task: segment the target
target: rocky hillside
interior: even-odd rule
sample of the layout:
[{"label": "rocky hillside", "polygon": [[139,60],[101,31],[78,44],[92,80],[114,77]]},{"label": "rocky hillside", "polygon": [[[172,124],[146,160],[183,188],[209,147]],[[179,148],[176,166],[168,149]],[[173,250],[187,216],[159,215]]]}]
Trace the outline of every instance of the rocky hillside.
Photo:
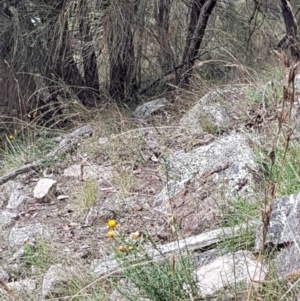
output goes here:
[{"label": "rocky hillside", "polygon": [[[281,96],[280,88],[267,84],[259,89],[249,85],[212,89],[177,121],[166,125],[151,125],[150,118],[167,119],[171,115],[174,104],[163,98],[149,102],[137,109],[131,117],[135,125],[132,129],[108,136],[101,135],[99,125],[91,123],[55,139],[48,154],[30,162],[20,162],[19,167],[3,173],[0,178],[0,234],[1,238],[0,253],[0,300],[226,300],[297,300],[298,291],[295,280],[300,273],[299,248],[299,185],[299,129],[297,123],[298,103]],[[184,257],[191,264],[188,268],[183,262]]]}]

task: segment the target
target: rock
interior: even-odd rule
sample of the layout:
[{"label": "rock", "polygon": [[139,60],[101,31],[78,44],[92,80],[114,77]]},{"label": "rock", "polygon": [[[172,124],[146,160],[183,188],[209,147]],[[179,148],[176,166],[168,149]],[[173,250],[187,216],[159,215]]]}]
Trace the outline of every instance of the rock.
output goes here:
[{"label": "rock", "polygon": [[15,209],[17,208],[24,202],[28,199],[28,197],[25,191],[24,186],[23,184],[16,182],[14,182],[12,186],[12,189],[8,203],[6,208],[9,209]]},{"label": "rock", "polygon": [[[281,197],[275,200],[272,205],[272,211],[270,216],[270,220],[265,242],[265,246],[279,247],[280,249],[274,260],[275,266],[281,275],[286,275],[300,268],[300,252],[299,248],[300,242],[300,192],[299,194]],[[263,228],[261,224],[257,229],[255,250],[258,251],[262,248],[262,231]]]},{"label": "rock", "polygon": [[15,183],[13,182],[8,182],[1,185],[0,186],[0,208],[6,204],[9,199],[11,194],[14,189]]},{"label": "rock", "polygon": [[67,292],[67,288],[70,283],[76,275],[80,274],[80,272],[77,268],[69,266],[65,266],[58,264],[50,267],[44,276],[42,286],[42,297],[45,299],[56,297],[65,296]]},{"label": "rock", "polygon": [[17,262],[19,262],[23,257],[25,253],[25,247],[23,246],[21,247],[20,247],[17,251],[13,253],[9,260],[10,263]]},{"label": "rock", "polygon": [[8,282],[10,278],[9,274],[4,270],[0,269],[0,280],[1,280],[6,283],[8,283]]},{"label": "rock", "polygon": [[104,181],[109,181],[113,178],[117,176],[117,172],[115,171],[113,167],[108,167],[99,166],[96,168],[93,166],[84,166],[83,171],[83,180],[88,180],[86,179],[93,178],[100,179]]},{"label": "rock", "polygon": [[267,268],[259,262],[255,260],[255,257],[248,251],[239,251],[232,254],[228,254],[217,258],[212,262],[199,268],[195,271],[198,281],[197,286],[199,287],[199,291],[202,297],[210,296],[222,289],[235,286],[235,284],[244,283],[249,284],[252,282],[260,282],[264,281],[267,272]]},{"label": "rock", "polygon": [[[34,280],[29,279],[26,279],[15,282],[11,282],[6,284],[8,288],[11,292],[12,293],[8,295],[7,291],[2,288],[0,285],[0,289],[1,301],[20,300],[15,298],[19,297],[23,299],[21,300],[31,300],[32,295],[33,295],[37,296],[36,291],[37,286],[37,282]],[[13,294],[14,296],[10,295]]]},{"label": "rock", "polygon": [[82,178],[84,181],[88,179],[95,179],[106,180],[110,181],[112,178],[116,176],[116,172],[113,167],[105,166],[92,165],[88,165],[83,167],[83,173]]},{"label": "rock", "polygon": [[[243,198],[250,202],[255,199],[254,195],[255,183],[252,171],[256,169],[254,159],[254,155],[245,138],[239,134],[232,134],[214,141],[208,145],[201,146],[187,153],[183,151],[173,153],[168,155],[167,159],[164,161],[168,182],[164,189],[157,195],[153,205],[157,211],[166,214],[173,214],[182,227],[184,233],[198,234],[209,228],[212,224],[216,222],[221,213],[220,208],[225,205],[225,200],[228,209],[228,203],[237,199],[237,197]],[[173,212],[170,211],[170,199],[172,199]]]},{"label": "rock", "polygon": [[80,165],[73,165],[69,167],[64,170],[64,176],[74,178],[81,179],[82,177],[82,166]]},{"label": "rock", "polygon": [[197,266],[203,266],[209,264],[213,261],[218,257],[222,256],[222,251],[219,249],[213,249],[202,252],[197,252],[194,254],[195,258],[195,262],[197,263]]},{"label": "rock", "polygon": [[6,210],[2,210],[4,211],[0,211],[0,229],[3,229],[13,224],[14,220],[19,216],[17,214]]},{"label": "rock", "polygon": [[55,194],[57,181],[47,178],[43,178],[39,180],[35,188],[34,189],[34,198],[41,200],[45,202],[51,201],[51,200],[55,199]]},{"label": "rock", "polygon": [[241,112],[243,108],[239,108],[240,98],[243,97],[243,93],[240,88],[231,87],[228,89],[220,89],[214,90],[209,92],[204,96],[181,118],[180,123],[181,125],[190,127],[194,129],[194,131],[203,131],[211,133],[216,133],[220,131],[225,130],[232,127],[239,111]]},{"label": "rock", "polygon": [[94,275],[101,276],[108,274],[118,269],[119,267],[117,260],[113,259],[98,260],[97,258],[97,260],[93,260],[93,261],[91,264],[91,271]]},{"label": "rock", "polygon": [[34,242],[34,241],[37,237],[40,239],[45,240],[51,238],[52,235],[50,230],[47,227],[40,223],[34,223],[36,224],[32,224],[22,227],[18,227],[16,226],[11,229],[9,236],[9,244],[11,247],[24,245],[23,244],[26,242]]},{"label": "rock", "polygon": [[[275,256],[274,260],[271,261],[275,270],[281,277],[285,277],[286,279],[290,279],[295,278],[299,276],[300,264],[300,254],[299,245],[295,243],[294,243],[281,248]],[[296,274],[295,275],[294,277],[289,276],[292,274]]]},{"label": "rock", "polygon": [[[300,244],[300,194],[295,195],[284,196],[277,199],[273,202],[272,207],[272,211],[270,216],[270,220],[265,243],[266,245],[270,243],[275,246],[285,244],[285,245],[293,243]],[[257,251],[262,248],[262,225],[257,230],[256,240],[256,244],[255,248]]]},{"label": "rock", "polygon": [[37,281],[32,279],[26,279],[15,282],[11,282],[6,285],[17,295],[21,297],[25,300],[28,300],[33,294],[37,288]]},{"label": "rock", "polygon": [[144,119],[148,118],[151,114],[168,106],[169,102],[164,98],[160,99],[158,99],[144,103],[144,104],[136,108],[136,109],[132,114],[132,116],[137,118]]}]

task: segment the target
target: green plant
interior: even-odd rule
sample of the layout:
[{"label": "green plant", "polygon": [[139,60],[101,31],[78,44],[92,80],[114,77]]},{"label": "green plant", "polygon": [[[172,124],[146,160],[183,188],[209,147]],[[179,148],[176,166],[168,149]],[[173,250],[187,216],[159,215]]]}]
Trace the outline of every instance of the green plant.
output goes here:
[{"label": "green plant", "polygon": [[34,244],[29,244],[31,243],[26,244],[24,248],[24,253],[22,259],[24,264],[26,268],[30,269],[31,274],[34,268],[38,273],[43,273],[47,271],[47,269],[51,266],[52,262],[51,257],[51,249],[49,245],[45,242],[41,240],[37,240]]},{"label": "green plant", "polygon": [[276,192],[277,196],[287,195],[291,194],[298,193],[300,189],[300,168],[299,170],[300,162],[299,158],[300,152],[299,143],[295,141],[290,144],[287,153],[284,146],[281,142],[274,153],[275,159],[273,165],[268,157],[261,152],[258,153],[258,158],[257,160],[261,167],[263,173],[264,181],[268,180],[276,184]]},{"label": "green plant", "polygon": [[75,205],[81,210],[86,211],[93,206],[95,206],[97,198],[97,181],[94,179],[88,179],[78,188],[76,193],[75,200]]},{"label": "green plant", "polygon": [[140,300],[137,298],[147,298],[153,301],[163,301],[186,300],[190,300],[191,296],[198,296],[198,290],[196,284],[196,279],[193,272],[195,267],[192,255],[187,252],[184,253],[164,255],[148,233],[143,236],[138,232],[133,233],[129,238],[119,230],[116,230],[116,236],[114,236],[115,243],[120,244],[117,249],[116,245],[114,254],[122,269],[126,281],[126,285],[122,285],[117,281],[112,282],[118,291],[128,300]]},{"label": "green plant", "polygon": [[125,199],[130,196],[130,194],[133,190],[136,184],[132,171],[125,168],[121,168],[117,176],[114,178],[113,183],[118,192],[118,195],[121,197],[119,198]]}]

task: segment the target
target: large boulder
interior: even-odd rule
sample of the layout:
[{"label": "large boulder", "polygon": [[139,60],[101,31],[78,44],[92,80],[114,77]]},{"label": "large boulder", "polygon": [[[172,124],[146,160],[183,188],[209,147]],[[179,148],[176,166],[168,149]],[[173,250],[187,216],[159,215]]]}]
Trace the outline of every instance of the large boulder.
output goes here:
[{"label": "large boulder", "polygon": [[230,202],[239,198],[243,198],[250,202],[254,200],[255,182],[253,172],[256,168],[254,154],[247,142],[246,138],[239,134],[231,134],[214,141],[210,144],[199,147],[189,152],[182,151],[169,154],[164,161],[165,177],[167,182],[165,187],[156,198],[154,202],[154,206],[157,211],[168,215],[173,214],[178,220],[184,232],[190,234],[198,234],[216,222],[221,213],[222,206],[230,206]]},{"label": "large boulder", "polygon": [[193,128],[196,131],[203,131],[213,133],[221,132],[229,128],[233,128],[241,116],[244,115],[245,108],[241,106],[241,100],[239,100],[245,96],[241,88],[229,87],[225,89],[218,89],[210,91],[198,101],[195,104],[180,120],[181,125]]}]

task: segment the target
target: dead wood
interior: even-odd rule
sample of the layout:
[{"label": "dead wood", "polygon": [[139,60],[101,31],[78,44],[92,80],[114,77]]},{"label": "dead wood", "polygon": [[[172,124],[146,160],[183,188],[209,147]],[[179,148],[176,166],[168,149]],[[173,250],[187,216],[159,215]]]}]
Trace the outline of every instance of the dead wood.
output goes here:
[{"label": "dead wood", "polygon": [[40,167],[43,167],[49,160],[54,158],[57,156],[65,154],[75,147],[79,139],[90,136],[92,133],[92,129],[88,126],[84,126],[77,129],[71,133],[63,137],[58,137],[54,140],[59,141],[59,145],[42,159],[40,159],[27,164],[15,170],[11,171],[0,177],[0,186],[6,182],[15,178],[19,175],[35,170]]}]

